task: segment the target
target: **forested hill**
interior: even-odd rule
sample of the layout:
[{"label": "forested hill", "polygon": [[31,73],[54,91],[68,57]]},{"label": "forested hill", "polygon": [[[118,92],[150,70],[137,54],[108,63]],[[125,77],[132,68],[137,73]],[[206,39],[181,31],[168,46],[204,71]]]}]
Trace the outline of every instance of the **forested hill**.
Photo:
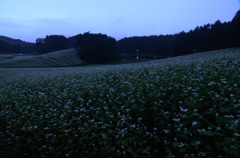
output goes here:
[{"label": "forested hill", "polygon": [[14,39],[4,36],[0,36],[0,40],[3,41],[4,41],[10,44],[18,45],[22,47],[26,47],[27,46],[32,45],[35,43],[31,43],[23,41],[19,39]]},{"label": "forested hill", "polygon": [[2,36],[0,36],[0,53],[29,53],[34,52],[34,48],[35,44],[33,43],[26,42],[18,39],[13,39],[8,37]]},{"label": "forested hill", "polygon": [[219,49],[233,47],[240,47],[240,9],[234,17],[230,22],[221,23],[219,20],[212,24],[207,24],[203,26],[197,27],[195,29],[188,32],[183,32],[173,35],[148,36],[138,37],[133,37],[121,39],[118,43],[118,47],[120,51],[125,53],[132,54],[149,54],[165,56],[175,56],[189,54],[196,52],[198,52]]}]

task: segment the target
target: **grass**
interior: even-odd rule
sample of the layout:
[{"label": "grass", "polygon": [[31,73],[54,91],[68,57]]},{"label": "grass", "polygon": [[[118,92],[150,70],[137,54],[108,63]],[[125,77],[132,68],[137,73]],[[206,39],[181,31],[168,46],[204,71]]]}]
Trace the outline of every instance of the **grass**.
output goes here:
[{"label": "grass", "polygon": [[159,60],[132,64],[59,68],[38,68],[0,69],[0,134],[1,150],[5,153],[11,153],[20,157],[174,157],[240,157],[240,79],[240,55],[239,48],[233,48]]},{"label": "grass", "polygon": [[78,65],[82,64],[82,62],[78,57],[77,52],[73,49],[68,49],[70,50],[66,50],[49,53],[41,55],[23,56],[18,56],[14,59],[4,60],[5,61],[0,61],[0,67],[14,68],[27,67],[50,67],[65,66],[69,66]]}]

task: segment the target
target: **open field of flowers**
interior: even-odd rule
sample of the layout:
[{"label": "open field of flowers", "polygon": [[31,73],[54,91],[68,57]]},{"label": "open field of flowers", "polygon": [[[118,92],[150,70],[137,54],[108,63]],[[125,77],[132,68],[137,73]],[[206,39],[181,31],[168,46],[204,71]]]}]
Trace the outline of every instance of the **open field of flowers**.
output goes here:
[{"label": "open field of flowers", "polygon": [[30,157],[175,157],[240,157],[240,49],[235,48],[185,56],[149,62],[122,65],[63,68],[0,69],[0,152],[5,153],[12,153],[7,156]]}]

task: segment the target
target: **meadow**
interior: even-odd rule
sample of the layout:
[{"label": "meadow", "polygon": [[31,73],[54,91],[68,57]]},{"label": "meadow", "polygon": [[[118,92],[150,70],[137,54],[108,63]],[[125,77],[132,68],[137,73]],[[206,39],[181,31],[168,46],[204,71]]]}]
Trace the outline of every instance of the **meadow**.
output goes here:
[{"label": "meadow", "polygon": [[240,151],[240,48],[233,48],[159,60],[129,64],[115,65],[107,65],[60,68],[0,68],[0,154],[10,157],[65,157],[240,157]]},{"label": "meadow", "polygon": [[[78,57],[78,55],[75,49],[68,49],[66,50],[58,51],[40,55],[29,54],[25,55],[18,55],[12,54],[5,56],[7,55],[0,55],[0,67],[5,68],[18,68],[37,67],[58,67],[71,66],[80,65],[83,63],[82,62]],[[3,57],[9,57],[9,59],[7,58],[4,59]],[[15,56],[14,57],[12,60],[11,56]],[[1,60],[1,56],[3,60]]]}]

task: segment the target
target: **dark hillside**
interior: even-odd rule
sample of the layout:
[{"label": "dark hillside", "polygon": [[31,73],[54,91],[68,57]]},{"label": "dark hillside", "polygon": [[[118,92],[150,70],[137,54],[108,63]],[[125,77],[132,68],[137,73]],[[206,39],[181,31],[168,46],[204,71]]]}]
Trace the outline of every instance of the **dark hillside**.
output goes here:
[{"label": "dark hillside", "polygon": [[9,54],[21,53],[25,54],[27,53],[31,53],[35,51],[35,45],[36,44],[27,42],[17,39],[13,39],[8,37],[2,36],[0,36],[0,53]]},{"label": "dark hillside", "polygon": [[0,36],[0,40],[3,41],[4,41],[10,44],[22,46],[20,47],[26,47],[32,45],[34,45],[34,43],[31,43],[23,41],[19,39],[14,39],[4,36]]}]

